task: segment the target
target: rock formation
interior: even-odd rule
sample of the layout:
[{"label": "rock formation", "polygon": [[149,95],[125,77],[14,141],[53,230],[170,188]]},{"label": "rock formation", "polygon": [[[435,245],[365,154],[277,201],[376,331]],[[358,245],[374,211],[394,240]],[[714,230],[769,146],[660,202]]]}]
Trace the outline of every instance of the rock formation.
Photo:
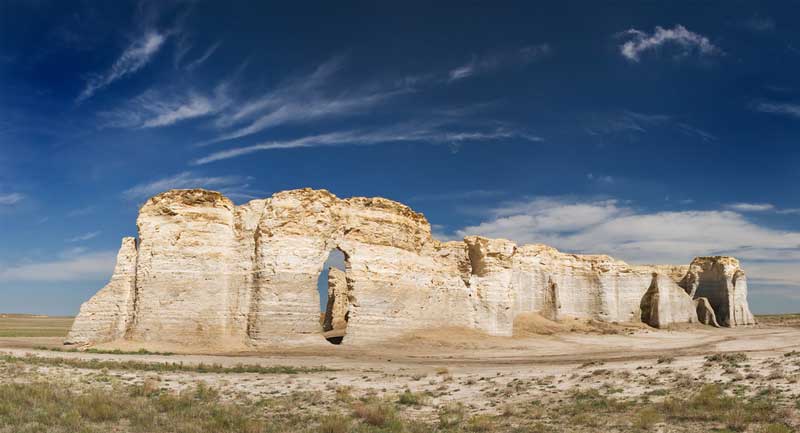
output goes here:
[{"label": "rock formation", "polygon": [[697,323],[698,319],[695,303],[677,283],[670,277],[653,272],[650,286],[642,298],[641,305],[641,321],[659,329],[674,323]]},{"label": "rock formation", "polygon": [[334,338],[343,337],[345,333],[349,316],[350,303],[352,302],[346,279],[345,272],[331,266],[328,275],[328,298],[323,325],[323,329],[328,339]]},{"label": "rock formation", "polygon": [[346,324],[345,344],[384,341],[414,330],[448,326],[463,326],[499,336],[511,336],[516,315],[535,312],[552,319],[574,317],[613,322],[645,321],[659,327],[699,320],[693,297],[707,297],[722,326],[734,326],[755,323],[747,306],[745,277],[735,259],[724,257],[696,258],[690,266],[633,266],[607,256],[566,254],[541,244],[519,246],[510,241],[471,236],[461,241],[440,242],[432,238],[427,219],[400,203],[381,198],[339,198],[324,190],[301,189],[276,193],[271,197],[236,206],[220,193],[198,189],[169,191],[149,199],[139,211],[137,239],[124,238],[112,281],[81,307],[66,343],[85,345],[117,340],[186,344],[208,347],[258,348],[284,344],[323,342],[316,282],[329,251],[337,247],[346,257],[346,277],[333,273],[330,329]]},{"label": "rock formation", "polygon": [[705,297],[716,314],[716,318],[720,325],[727,326],[751,325],[756,323],[747,303],[747,280],[738,260],[731,257],[721,257],[699,257],[694,259],[690,265],[687,273],[680,283],[692,298]]}]

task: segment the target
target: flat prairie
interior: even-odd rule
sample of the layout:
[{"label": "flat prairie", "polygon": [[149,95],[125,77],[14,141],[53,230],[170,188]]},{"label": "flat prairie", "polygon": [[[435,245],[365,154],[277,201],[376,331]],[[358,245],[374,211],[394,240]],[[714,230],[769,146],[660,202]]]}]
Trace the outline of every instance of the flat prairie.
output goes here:
[{"label": "flat prairie", "polygon": [[780,433],[800,431],[800,328],[792,315],[761,317],[759,326],[733,329],[702,327],[656,330],[635,325],[568,322],[553,323],[534,318],[520,324],[517,337],[497,338],[458,328],[433,330],[367,347],[335,346],[267,350],[262,352],[182,354],[179,347],[100,346],[91,351],[71,351],[57,345],[57,337],[40,335],[69,321],[64,318],[27,318],[13,323],[19,336],[0,338],[0,432],[277,432],[755,432]]}]

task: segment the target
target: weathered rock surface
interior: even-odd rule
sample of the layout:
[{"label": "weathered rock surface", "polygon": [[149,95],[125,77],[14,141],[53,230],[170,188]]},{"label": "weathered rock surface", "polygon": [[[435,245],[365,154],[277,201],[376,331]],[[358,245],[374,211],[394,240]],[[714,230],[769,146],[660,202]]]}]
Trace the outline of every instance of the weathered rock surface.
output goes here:
[{"label": "weathered rock surface", "polygon": [[716,314],[716,318],[720,325],[729,326],[752,325],[756,323],[754,317],[750,311],[747,299],[747,280],[738,260],[734,258],[717,256],[718,257],[698,257],[693,260],[686,275],[680,283],[692,298],[705,297]]},{"label": "weathered rock surface", "polygon": [[682,288],[671,278],[654,272],[652,276],[652,283],[643,297],[640,305],[641,311],[641,318],[643,322],[655,327],[662,328],[675,323],[697,323],[698,319],[695,304]]},{"label": "weathered rock surface", "polygon": [[334,273],[332,329],[346,316],[347,344],[386,340],[414,330],[458,325],[500,336],[511,336],[516,315],[535,312],[552,319],[569,316],[621,322],[641,321],[644,295],[651,292],[647,316],[655,327],[698,320],[693,297],[707,296],[718,317],[726,317],[726,327],[753,323],[746,301],[746,280],[735,259],[722,257],[697,258],[688,269],[684,266],[633,266],[607,256],[566,254],[545,245],[517,245],[511,241],[471,236],[462,241],[440,242],[432,238],[427,219],[402,204],[382,198],[341,199],[324,190],[303,189],[277,193],[271,197],[236,206],[220,193],[203,190],[172,190],[151,198],[142,207],[137,221],[138,240],[124,239],[115,272],[109,285],[83,305],[67,341],[79,345],[120,339],[196,345],[206,347],[264,347],[273,345],[323,342],[316,282],[330,250],[338,247],[346,256],[345,296],[339,294],[339,277]]},{"label": "weathered rock surface", "polygon": [[331,266],[328,275],[328,298],[323,326],[323,331],[344,331],[347,326],[350,305],[352,301],[347,284],[345,272]]}]

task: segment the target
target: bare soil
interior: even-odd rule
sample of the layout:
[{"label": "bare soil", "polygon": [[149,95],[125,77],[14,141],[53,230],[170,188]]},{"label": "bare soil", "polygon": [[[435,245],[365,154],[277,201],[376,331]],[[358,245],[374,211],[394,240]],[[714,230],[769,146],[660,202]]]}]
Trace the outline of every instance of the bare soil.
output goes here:
[{"label": "bare soil", "polygon": [[[590,323],[548,323],[535,317],[520,324],[516,337],[489,337],[478,332],[457,328],[414,333],[396,340],[368,347],[351,347],[346,344],[236,353],[180,354],[181,347],[147,347],[151,350],[176,352],[172,355],[55,352],[41,347],[58,347],[58,337],[8,337],[0,339],[0,353],[22,358],[29,356],[91,360],[139,361],[152,363],[215,364],[232,367],[241,364],[270,366],[323,367],[333,370],[299,374],[205,373],[186,371],[157,373],[123,369],[111,371],[55,365],[16,366],[41,380],[66,381],[76,387],[110,387],[115,384],[138,385],[154,381],[165,391],[182,392],[202,383],[219,391],[225,399],[295,398],[304,394],[318,403],[303,406],[303,412],[323,414],[342,407],[342,392],[354,399],[375,398],[395,401],[404,391],[425,396],[425,404],[403,407],[403,417],[434,423],[442,408],[455,403],[463,406],[470,416],[500,416],[511,407],[528,407],[533,401],[552,406],[577,392],[596,390],[613,398],[658,400],[659,396],[696,388],[704,383],[734,386],[741,395],[758,395],[769,388],[789,400],[787,413],[780,416],[787,428],[800,428],[797,410],[791,410],[793,398],[800,409],[800,330],[790,319],[763,321],[757,327],[722,329],[701,326],[670,330],[655,330],[635,325],[598,325]],[[140,347],[109,347],[134,351]]]}]

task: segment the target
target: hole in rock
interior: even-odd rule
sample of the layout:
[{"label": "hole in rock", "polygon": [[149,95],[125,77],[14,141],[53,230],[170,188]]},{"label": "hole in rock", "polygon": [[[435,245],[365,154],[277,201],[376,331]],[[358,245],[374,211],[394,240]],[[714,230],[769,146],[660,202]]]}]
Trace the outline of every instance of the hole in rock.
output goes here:
[{"label": "hole in rock", "polygon": [[347,256],[337,248],[330,251],[319,277],[317,287],[319,292],[320,306],[320,322],[323,335],[327,341],[333,344],[341,344],[344,338],[349,317],[350,297],[346,276],[346,267]]}]

